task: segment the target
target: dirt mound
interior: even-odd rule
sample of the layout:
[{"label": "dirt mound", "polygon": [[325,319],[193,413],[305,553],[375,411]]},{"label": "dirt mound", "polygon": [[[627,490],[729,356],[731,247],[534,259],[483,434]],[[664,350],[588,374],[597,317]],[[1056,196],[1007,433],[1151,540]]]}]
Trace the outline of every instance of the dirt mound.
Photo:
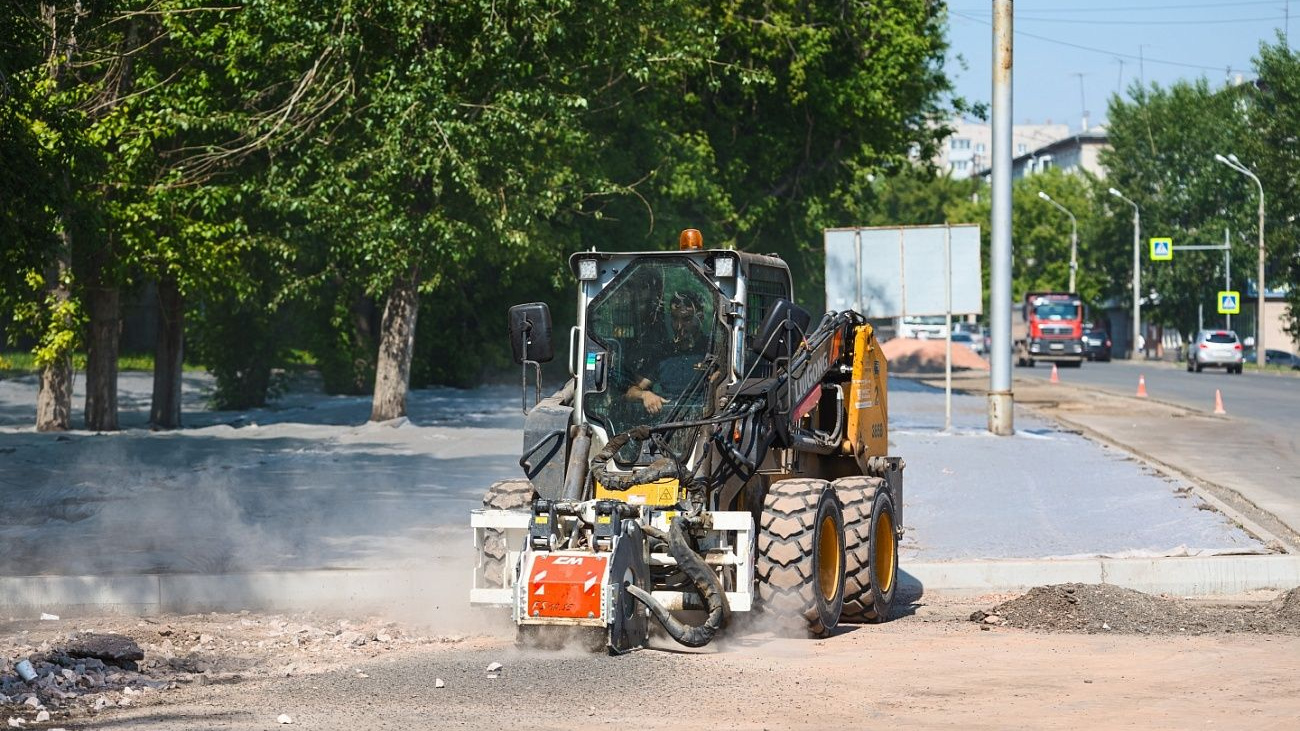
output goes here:
[{"label": "dirt mound", "polygon": [[[882,344],[882,349],[889,363],[889,371],[899,373],[944,373],[946,345],[944,340],[924,340],[904,338],[894,338]],[[989,364],[965,345],[954,343],[952,347],[952,370],[989,370]]]},{"label": "dirt mound", "polygon": [[1300,634],[1300,588],[1292,589],[1266,605],[1217,605],[1152,595],[1112,585],[1075,583],[1037,587],[1021,596],[998,605],[987,611],[977,611],[971,615],[970,620],[990,625],[1013,627],[1045,632],[1147,634],[1151,635],[1241,633]]}]

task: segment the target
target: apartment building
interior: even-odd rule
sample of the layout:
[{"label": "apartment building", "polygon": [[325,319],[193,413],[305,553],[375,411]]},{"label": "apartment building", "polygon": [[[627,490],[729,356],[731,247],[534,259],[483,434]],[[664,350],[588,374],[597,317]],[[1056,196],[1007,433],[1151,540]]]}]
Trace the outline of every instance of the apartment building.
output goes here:
[{"label": "apartment building", "polygon": [[[977,175],[991,166],[992,134],[992,124],[960,120],[948,123],[954,132],[945,142],[935,163],[942,170],[950,170],[953,178],[965,178]],[[1013,158],[1018,158],[1069,136],[1068,124],[1049,124],[1034,124],[1012,125]]]}]

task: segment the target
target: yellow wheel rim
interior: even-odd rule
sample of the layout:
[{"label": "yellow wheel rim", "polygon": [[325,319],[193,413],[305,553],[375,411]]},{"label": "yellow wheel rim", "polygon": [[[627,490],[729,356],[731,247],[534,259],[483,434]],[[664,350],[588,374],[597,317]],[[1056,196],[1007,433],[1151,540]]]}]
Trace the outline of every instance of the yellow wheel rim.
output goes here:
[{"label": "yellow wheel rim", "polygon": [[874,583],[880,593],[887,593],[891,590],[895,575],[896,554],[895,532],[891,513],[882,512],[876,526],[876,531],[873,542],[874,546],[873,564],[874,568]]},{"label": "yellow wheel rim", "polygon": [[817,556],[818,573],[817,577],[818,587],[825,601],[830,602],[834,600],[840,590],[841,562],[837,526],[833,516],[828,515],[822,519],[818,533]]}]

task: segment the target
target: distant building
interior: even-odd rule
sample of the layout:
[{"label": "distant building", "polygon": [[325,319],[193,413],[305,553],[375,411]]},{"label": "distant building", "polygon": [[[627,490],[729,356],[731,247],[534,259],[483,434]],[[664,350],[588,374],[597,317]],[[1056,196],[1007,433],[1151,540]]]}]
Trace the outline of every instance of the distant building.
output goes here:
[{"label": "distant building", "polygon": [[[1012,177],[1017,180],[1055,167],[1067,172],[1084,170],[1100,178],[1106,177],[1099,160],[1099,152],[1108,146],[1108,134],[1104,127],[1097,127],[1047,144],[1027,152],[1016,155],[1012,161]],[[980,175],[987,175],[991,172],[986,169],[980,171]]]},{"label": "distant building", "polygon": [[[954,132],[944,143],[934,163],[941,170],[950,171],[952,177],[958,179],[979,175],[991,166],[992,126],[987,123],[960,120],[947,122]],[[1064,139],[1069,135],[1069,127],[1065,124],[1039,124],[1012,125],[1013,157],[1022,156],[1051,143]]]}]

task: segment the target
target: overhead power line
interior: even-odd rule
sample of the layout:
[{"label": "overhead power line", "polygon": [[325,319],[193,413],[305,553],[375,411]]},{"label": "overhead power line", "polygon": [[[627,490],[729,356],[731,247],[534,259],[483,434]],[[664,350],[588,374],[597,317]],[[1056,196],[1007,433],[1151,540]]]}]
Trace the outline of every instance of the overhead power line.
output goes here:
[{"label": "overhead power line", "polygon": [[1236,9],[1248,6],[1277,6],[1276,0],[1251,0],[1246,2],[1224,2],[1188,3],[1154,6],[1137,6],[1133,5],[1102,7],[1093,6],[1085,7],[1061,7],[1025,9],[1029,12],[1035,14],[1048,13],[1125,12],[1129,13],[1156,10],[1228,9]]},{"label": "overhead power line", "polygon": [[1176,25],[1220,25],[1234,23],[1249,23],[1272,22],[1279,23],[1287,19],[1283,16],[1273,17],[1189,20],[1172,20],[1162,19],[1140,20],[1091,20],[1064,18],[1044,18],[1018,15],[1015,20],[1022,21],[1044,23],[1058,23],[1100,25],[1157,25],[1161,26]]},{"label": "overhead power line", "polygon": [[[1114,57],[1136,60],[1145,63],[1154,63],[1178,67],[1209,71],[1222,71],[1225,67],[1238,68],[1247,68],[1249,64],[1235,64],[1203,65],[1157,59],[1105,49],[1096,48],[1019,30],[1015,30],[1014,35],[1018,37],[1025,37],[1086,51],[1103,54]],[[980,17],[950,10],[950,15],[981,24],[992,26],[990,21]]]}]

